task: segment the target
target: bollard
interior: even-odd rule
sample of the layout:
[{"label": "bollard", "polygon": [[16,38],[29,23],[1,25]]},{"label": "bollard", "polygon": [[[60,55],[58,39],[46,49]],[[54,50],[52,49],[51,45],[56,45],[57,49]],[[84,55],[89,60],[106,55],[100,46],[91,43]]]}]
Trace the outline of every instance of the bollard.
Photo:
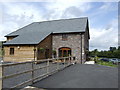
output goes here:
[{"label": "bollard", "polygon": [[0,69],[0,90],[2,90],[3,86],[3,78],[2,80],[3,74],[3,68],[1,64]]}]

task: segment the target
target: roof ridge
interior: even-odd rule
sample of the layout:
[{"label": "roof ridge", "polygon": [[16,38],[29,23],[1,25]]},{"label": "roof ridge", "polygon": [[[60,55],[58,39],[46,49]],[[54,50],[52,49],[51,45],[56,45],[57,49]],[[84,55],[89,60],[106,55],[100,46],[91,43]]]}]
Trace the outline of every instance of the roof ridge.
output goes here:
[{"label": "roof ridge", "polygon": [[62,19],[50,20],[37,22],[35,23],[41,23],[46,22],[57,21],[68,20],[81,19],[86,19],[84,18],[88,19],[88,17],[81,17],[79,18],[72,18]]}]

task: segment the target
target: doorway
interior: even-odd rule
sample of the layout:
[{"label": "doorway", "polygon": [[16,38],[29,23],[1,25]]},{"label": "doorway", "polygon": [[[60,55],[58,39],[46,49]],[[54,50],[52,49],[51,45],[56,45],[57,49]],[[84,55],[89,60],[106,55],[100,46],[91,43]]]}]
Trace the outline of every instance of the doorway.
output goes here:
[{"label": "doorway", "polygon": [[71,57],[71,48],[65,47],[61,47],[63,48],[59,48],[59,57],[68,57],[70,55]]}]

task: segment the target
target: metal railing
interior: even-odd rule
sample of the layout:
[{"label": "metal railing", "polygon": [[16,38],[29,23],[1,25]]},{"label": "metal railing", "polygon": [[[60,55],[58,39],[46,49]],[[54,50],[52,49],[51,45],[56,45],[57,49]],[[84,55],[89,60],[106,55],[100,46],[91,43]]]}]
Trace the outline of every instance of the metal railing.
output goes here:
[{"label": "metal railing", "polygon": [[[41,60],[31,61],[23,62],[15,63],[5,64],[1,64],[0,67],[0,89],[5,88],[21,88],[21,86],[26,87],[24,86],[30,85],[34,83],[38,80],[40,79],[40,80],[58,71],[63,69],[68,66],[72,64],[73,60],[73,57],[64,57],[60,58],[47,59]],[[36,72],[37,70],[41,70],[39,72],[41,73]],[[29,78],[27,81],[26,78],[27,78],[29,77]],[[21,80],[23,81],[20,82],[20,80]],[[25,68],[26,66],[27,68],[27,69]],[[17,79],[15,78],[17,77]],[[19,80],[17,81],[15,80]],[[39,63],[41,64],[38,64]],[[18,66],[19,65],[21,66]],[[43,69],[45,70],[42,70]],[[26,74],[28,75],[25,75]],[[22,75],[24,76],[21,76]],[[13,84],[14,83],[16,84]]]}]

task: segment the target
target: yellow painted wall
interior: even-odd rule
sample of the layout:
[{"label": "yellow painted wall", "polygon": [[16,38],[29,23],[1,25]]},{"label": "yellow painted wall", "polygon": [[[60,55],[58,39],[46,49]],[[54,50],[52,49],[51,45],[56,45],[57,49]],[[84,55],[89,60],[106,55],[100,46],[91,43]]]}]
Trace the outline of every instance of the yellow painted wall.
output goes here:
[{"label": "yellow painted wall", "polygon": [[[4,61],[9,61],[16,62],[20,62],[27,61],[34,60],[34,46],[28,46],[30,45],[26,46],[19,46],[19,49],[18,46],[4,46],[5,53],[4,57]],[[14,48],[14,55],[10,55],[10,48]]]}]

